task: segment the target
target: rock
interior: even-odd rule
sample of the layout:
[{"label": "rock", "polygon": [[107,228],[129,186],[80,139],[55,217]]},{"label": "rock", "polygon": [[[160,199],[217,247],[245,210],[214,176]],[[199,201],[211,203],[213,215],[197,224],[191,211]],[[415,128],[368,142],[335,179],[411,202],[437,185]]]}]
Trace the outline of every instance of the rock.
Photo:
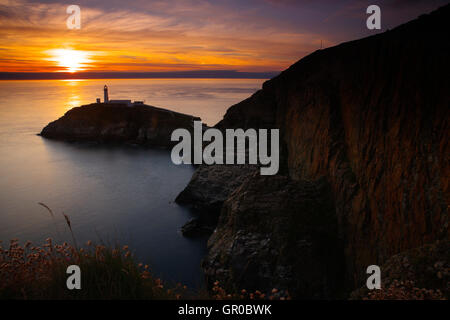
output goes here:
[{"label": "rock", "polygon": [[188,205],[199,211],[203,211],[220,213],[221,208],[223,203],[233,191],[243,183],[249,176],[258,171],[258,167],[251,165],[202,165],[197,168],[188,185],[177,197],[175,201],[180,204]]},{"label": "rock", "polygon": [[183,236],[190,237],[196,237],[210,234],[214,231],[215,225],[214,223],[209,223],[198,218],[194,218],[187,222],[181,229]]},{"label": "rock", "polygon": [[343,252],[337,237],[337,221],[329,187],[324,179],[313,182],[309,181],[294,181],[284,176],[261,176],[256,172],[233,192],[224,203],[217,228],[208,241],[208,253],[202,265],[210,286],[217,280],[230,292],[239,292],[243,289],[250,291],[259,290],[268,294],[272,288],[288,290],[294,298],[323,298],[336,297],[341,289]]},{"label": "rock", "polygon": [[179,204],[185,205],[193,208],[198,216],[195,222],[189,222],[181,229],[184,236],[194,236],[212,232],[215,228],[223,203],[234,190],[238,187],[250,176],[255,172],[259,171],[258,167],[255,165],[202,165],[197,168],[188,185],[177,197],[175,201]]},{"label": "rock", "polygon": [[79,141],[102,142],[124,143],[160,147],[169,147],[178,142],[172,142],[170,138],[173,131],[178,128],[185,128],[189,130],[193,130],[193,121],[200,120],[200,118],[146,105],[136,105],[132,107],[119,104],[111,104],[96,103],[71,109],[61,118],[48,124],[42,131],[40,135],[47,138],[71,141]]}]

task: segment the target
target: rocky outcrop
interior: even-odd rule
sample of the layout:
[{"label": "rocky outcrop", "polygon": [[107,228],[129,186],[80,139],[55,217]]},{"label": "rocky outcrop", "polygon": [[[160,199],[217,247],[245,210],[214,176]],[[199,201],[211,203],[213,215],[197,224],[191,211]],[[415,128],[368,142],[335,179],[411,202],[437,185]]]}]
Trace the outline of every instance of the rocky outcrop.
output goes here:
[{"label": "rocky outcrop", "polygon": [[200,120],[200,118],[146,105],[135,105],[131,107],[119,104],[111,104],[96,103],[74,108],[70,110],[61,118],[48,124],[42,131],[40,135],[47,138],[74,141],[109,142],[129,143],[160,147],[169,147],[173,144],[170,138],[173,131],[178,128],[184,128],[192,130],[193,126],[193,121]]},{"label": "rocky outcrop", "polygon": [[[449,238],[449,180],[450,91],[449,70],[450,43],[446,41],[450,11],[450,6],[446,6],[437,11],[387,32],[315,52],[299,61],[273,79],[264,83],[263,88],[251,97],[231,107],[217,127],[221,129],[230,128],[279,128],[288,178],[295,181],[313,181],[323,177],[330,187],[336,218],[338,236],[344,247],[346,285],[350,288],[361,287],[365,282],[367,265],[381,265],[394,254],[438,240]],[[281,184],[278,189],[258,195],[265,186],[260,184],[255,188],[248,184],[239,187],[225,200],[217,230],[209,241],[210,253],[204,263],[206,274],[218,276],[220,268],[240,284],[239,276],[251,274],[238,264],[253,257],[262,265],[275,259],[269,252],[251,242],[262,243],[267,234],[257,231],[266,229],[266,219],[274,224],[278,223],[277,214],[286,214],[292,207],[284,207],[276,198],[286,199],[282,192],[293,191],[291,202],[302,194]],[[255,269],[253,282],[264,286],[270,283],[271,270],[268,277]],[[307,236],[300,222],[291,220],[298,232],[292,241]],[[241,221],[236,229],[239,214],[252,217]],[[279,232],[275,226],[267,233],[273,235]],[[196,180],[192,180],[188,188],[195,189]],[[283,259],[284,252],[280,252],[277,259]],[[327,271],[318,268],[324,277]],[[217,184],[214,177],[209,183]],[[267,219],[266,212],[274,216]],[[238,244],[240,256],[235,251]],[[314,252],[308,259],[316,257]],[[252,203],[243,200],[254,199]]]},{"label": "rocky outcrop", "polygon": [[210,165],[212,166],[202,165],[197,168],[192,177],[188,185],[176,198],[176,202],[180,204],[185,204],[190,206],[197,211],[216,212],[221,210],[223,203],[234,190],[238,187],[250,176],[259,170],[256,165]]},{"label": "rocky outcrop", "polygon": [[202,165],[197,168],[188,185],[177,197],[175,201],[179,204],[189,206],[193,209],[197,216],[182,227],[181,232],[186,236],[194,236],[212,233],[216,226],[223,203],[234,190],[238,187],[250,176],[260,169],[255,165],[229,165],[225,166],[221,165]]},{"label": "rocky outcrop", "polygon": [[217,229],[208,241],[209,252],[203,263],[203,268],[210,283],[217,280],[230,292],[236,292],[244,288],[248,290],[258,290],[268,293],[273,287],[287,292],[298,298],[325,298],[336,297],[342,288],[342,271],[343,249],[338,240],[335,210],[329,186],[324,178],[314,181],[294,181],[284,176],[261,176],[256,173],[245,181],[228,197],[223,206]]}]

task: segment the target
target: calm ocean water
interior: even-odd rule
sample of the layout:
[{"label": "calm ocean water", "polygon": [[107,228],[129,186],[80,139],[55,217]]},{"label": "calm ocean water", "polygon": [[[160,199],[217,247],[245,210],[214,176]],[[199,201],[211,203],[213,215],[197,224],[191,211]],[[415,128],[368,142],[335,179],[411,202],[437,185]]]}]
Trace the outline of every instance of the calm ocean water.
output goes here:
[{"label": "calm ocean water", "polygon": [[[174,166],[170,159],[170,151],[123,147],[93,146],[52,141],[36,136],[47,123],[60,117],[70,108],[95,101],[96,97],[102,97],[104,83],[109,86],[110,99],[122,99],[143,100],[148,104],[198,116],[207,124],[212,125],[221,119],[229,106],[244,99],[261,87],[263,80],[158,79],[118,80],[98,80],[0,81],[0,240],[5,243],[16,237],[22,242],[30,239],[35,244],[42,244],[47,237],[70,242],[70,236],[60,213],[64,213],[70,216],[77,241],[84,242],[88,240],[127,244],[134,249],[137,260],[150,265],[155,273],[168,280],[180,281],[190,286],[199,286],[202,282],[200,263],[206,249],[205,239],[192,240],[182,237],[179,231],[181,226],[191,218],[191,213],[173,202],[177,194],[186,186],[193,172],[193,168],[189,166]],[[38,203],[43,202],[55,212],[57,219],[53,219]]]}]

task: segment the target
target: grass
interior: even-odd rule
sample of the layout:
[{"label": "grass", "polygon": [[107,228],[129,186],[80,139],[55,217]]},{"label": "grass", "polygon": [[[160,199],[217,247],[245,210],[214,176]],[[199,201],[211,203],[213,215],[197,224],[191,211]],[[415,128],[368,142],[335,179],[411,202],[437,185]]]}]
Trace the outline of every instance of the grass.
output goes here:
[{"label": "grass", "polygon": [[[14,238],[6,249],[0,246],[0,299],[178,299],[189,296],[188,289],[180,284],[166,289],[161,279],[153,277],[148,267],[135,262],[130,251],[127,246],[110,248],[88,242],[84,248],[77,249],[73,246],[66,243],[61,245],[55,244],[49,238],[42,247],[33,247],[29,241],[22,246]],[[66,281],[69,276],[66,272],[68,265],[78,265],[81,270],[81,290],[69,290],[66,286]]]},{"label": "grass", "polygon": [[[50,237],[43,246],[32,246],[31,242],[20,245],[18,239],[13,239],[5,248],[0,241],[0,299],[173,299],[188,298],[190,294],[186,287],[178,284],[166,289],[161,279],[153,276],[148,266],[136,262],[128,246],[113,246],[95,245],[89,240],[81,249],[77,244],[69,215],[61,213],[72,237],[73,245],[67,243],[55,244]],[[81,268],[81,290],[69,290],[66,285],[67,278],[71,275],[66,273],[67,267],[74,264]],[[45,203],[38,203],[47,210],[53,220],[57,219],[54,213]]]}]

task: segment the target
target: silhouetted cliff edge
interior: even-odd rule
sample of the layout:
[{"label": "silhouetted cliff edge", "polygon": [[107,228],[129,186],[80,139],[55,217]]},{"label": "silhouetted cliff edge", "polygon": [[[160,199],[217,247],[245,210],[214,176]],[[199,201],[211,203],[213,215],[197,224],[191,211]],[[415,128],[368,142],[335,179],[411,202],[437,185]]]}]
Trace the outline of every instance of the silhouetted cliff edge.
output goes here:
[{"label": "silhouetted cliff edge", "polygon": [[[237,187],[222,178],[217,170],[228,170],[226,166],[200,166],[190,183],[177,199],[179,203],[190,204],[201,210],[205,202],[207,211],[212,201],[219,210],[207,213],[219,215],[217,228],[208,242],[209,252],[202,265],[209,281],[220,280],[222,285],[239,289],[269,289],[275,286],[288,289],[298,297],[336,297],[343,285],[345,291],[365,285],[367,265],[381,265],[394,254],[438,240],[449,238],[449,180],[450,52],[449,32],[450,10],[448,6],[384,33],[315,52],[299,61],[270,81],[265,82],[262,89],[249,98],[231,107],[216,128],[280,128],[284,169],[280,176],[261,177],[257,174],[249,175]],[[221,186],[228,189],[217,199]],[[443,257],[448,271],[449,254]],[[207,185],[214,186],[208,194]],[[316,216],[309,220],[305,214]],[[249,173],[242,169],[242,176]],[[329,239],[321,237],[325,232]]]}]

